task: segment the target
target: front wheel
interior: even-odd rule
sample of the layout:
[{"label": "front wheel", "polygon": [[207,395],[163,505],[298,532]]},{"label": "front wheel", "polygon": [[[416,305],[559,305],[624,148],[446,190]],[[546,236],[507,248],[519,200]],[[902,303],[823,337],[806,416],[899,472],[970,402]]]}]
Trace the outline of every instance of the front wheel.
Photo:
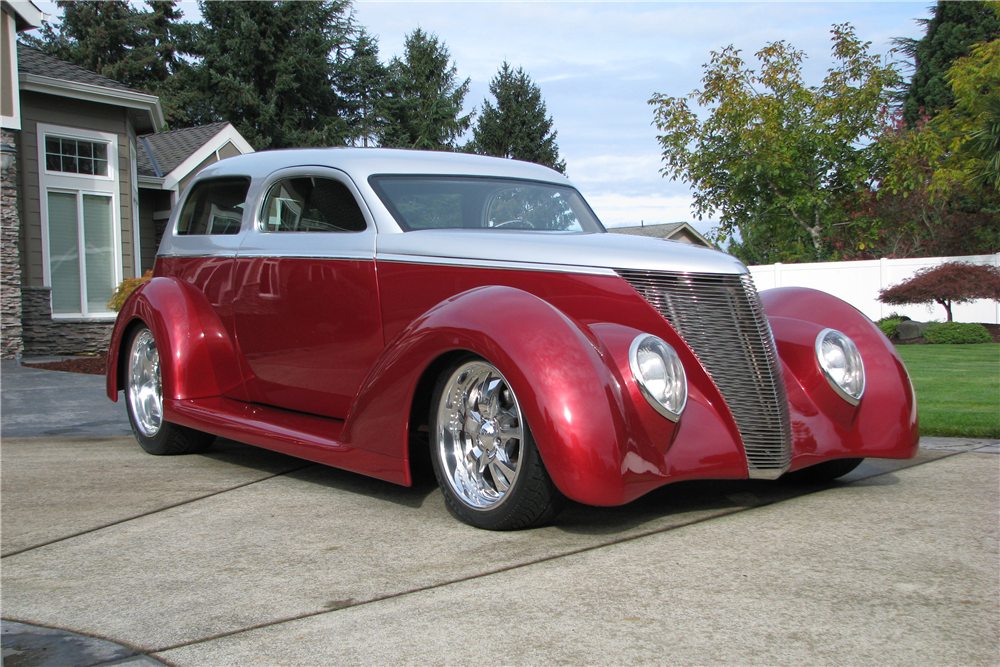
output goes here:
[{"label": "front wheel", "polygon": [[127,360],[125,393],[128,414],[132,430],[141,447],[148,453],[156,455],[170,455],[202,452],[213,443],[215,436],[163,420],[163,398],[158,350],[152,332],[144,326],[137,329],[132,336]]},{"label": "front wheel", "polygon": [[564,500],[545,469],[515,394],[503,375],[491,364],[479,357],[466,357],[441,376],[436,386],[430,414],[432,458],[435,473],[450,512],[461,520],[476,527],[493,530],[514,530],[534,526],[550,520],[561,510]]}]

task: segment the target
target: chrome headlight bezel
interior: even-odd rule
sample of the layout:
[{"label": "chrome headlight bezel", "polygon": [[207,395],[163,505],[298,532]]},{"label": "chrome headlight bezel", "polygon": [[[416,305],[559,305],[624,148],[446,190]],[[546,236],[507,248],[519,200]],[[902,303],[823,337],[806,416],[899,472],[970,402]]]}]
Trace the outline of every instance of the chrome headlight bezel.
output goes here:
[{"label": "chrome headlight bezel", "polygon": [[[658,337],[651,334],[640,334],[632,341],[629,351],[629,362],[633,377],[642,394],[650,405],[661,415],[673,422],[678,421],[686,405],[688,390],[685,370],[674,348]],[[657,378],[647,377],[649,369],[647,364],[646,373],[640,355],[647,355],[647,362],[658,358],[662,364],[663,378],[663,387],[656,387]]]},{"label": "chrome headlight bezel", "polygon": [[[825,328],[816,336],[815,349],[818,364],[830,385],[839,396],[853,406],[858,405],[864,393],[866,383],[863,359],[857,347],[850,338],[841,332],[831,328]],[[834,350],[840,351],[844,361],[842,368],[831,363],[831,355],[835,354]],[[827,343],[831,343],[829,348],[823,347]]]}]

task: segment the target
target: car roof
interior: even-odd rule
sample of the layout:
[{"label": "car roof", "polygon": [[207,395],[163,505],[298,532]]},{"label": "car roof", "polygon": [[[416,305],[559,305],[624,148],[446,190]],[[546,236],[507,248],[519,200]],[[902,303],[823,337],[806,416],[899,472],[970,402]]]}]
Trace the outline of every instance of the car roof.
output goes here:
[{"label": "car roof", "polygon": [[236,175],[263,177],[279,169],[301,166],[322,166],[336,168],[348,173],[356,181],[366,181],[369,176],[377,174],[412,174],[470,176],[489,176],[524,179],[570,185],[569,180],[557,171],[537,164],[509,159],[453,152],[379,148],[332,147],[326,148],[284,149],[264,151],[228,158],[205,168],[200,177]]}]

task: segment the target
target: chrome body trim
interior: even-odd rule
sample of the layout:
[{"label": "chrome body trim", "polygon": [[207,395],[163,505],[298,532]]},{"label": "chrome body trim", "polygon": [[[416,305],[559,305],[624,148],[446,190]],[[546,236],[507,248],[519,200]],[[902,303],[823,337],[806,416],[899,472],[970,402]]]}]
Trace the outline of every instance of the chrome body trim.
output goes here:
[{"label": "chrome body trim", "polygon": [[449,266],[467,268],[551,272],[612,276],[617,275],[613,270],[597,267],[543,264],[494,260],[474,260],[457,258],[435,257],[425,257],[406,255],[377,254],[375,260],[381,262]]},{"label": "chrome body trim", "polygon": [[741,435],[750,478],[775,479],[788,470],[791,462],[791,432],[789,408],[781,365],[771,330],[750,275],[724,275],[618,270],[619,274],[669,322],[692,349],[718,388],[731,412]]}]

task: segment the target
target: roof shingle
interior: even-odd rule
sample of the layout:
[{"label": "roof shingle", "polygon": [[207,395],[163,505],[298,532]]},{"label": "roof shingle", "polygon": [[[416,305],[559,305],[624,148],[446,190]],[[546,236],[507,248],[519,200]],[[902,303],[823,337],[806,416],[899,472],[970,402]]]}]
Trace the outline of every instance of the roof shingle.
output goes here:
[{"label": "roof shingle", "polygon": [[71,82],[93,85],[116,90],[138,92],[124,84],[44,53],[35,48],[17,42],[18,72],[24,74],[31,74]]},{"label": "roof shingle", "polygon": [[[162,177],[171,172],[223,129],[228,124],[224,121],[190,128],[185,128],[141,136],[138,143],[137,168],[139,175]],[[147,151],[147,145],[152,154]]]}]

